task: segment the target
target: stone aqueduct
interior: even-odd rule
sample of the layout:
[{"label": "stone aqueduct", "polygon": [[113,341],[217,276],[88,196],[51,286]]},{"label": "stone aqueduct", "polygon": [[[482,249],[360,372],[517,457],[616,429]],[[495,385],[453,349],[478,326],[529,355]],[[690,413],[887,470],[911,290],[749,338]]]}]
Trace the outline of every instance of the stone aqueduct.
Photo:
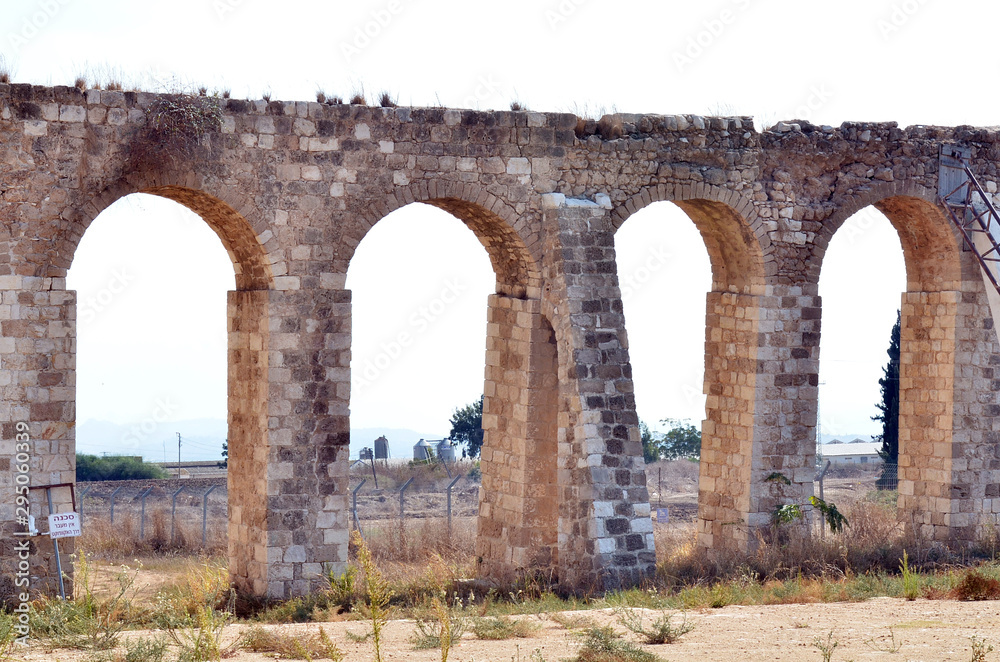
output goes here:
[{"label": "stone aqueduct", "polygon": [[[320,105],[316,103],[223,100],[221,125],[181,158],[144,158],[144,128],[158,95],[0,84],[0,421],[0,522],[14,530],[12,471],[17,422],[28,423],[33,483],[69,483],[74,477],[76,301],[64,282],[78,243],[95,216],[120,197],[139,191],[173,199],[198,213],[218,234],[233,260],[238,288],[229,295],[230,568],[239,585],[254,593],[286,596],[309,591],[323,564],[342,567],[347,559],[351,298],[344,281],[351,255],[370,227],[396,208],[418,201],[444,209],[465,222],[488,250],[497,280],[488,302],[482,491],[477,546],[484,576],[551,567],[566,587],[632,584],[653,568],[654,547],[613,242],[615,230],[637,210],[656,201],[673,201],[696,223],[710,255],[714,282],[706,304],[705,405],[697,539],[705,548],[747,547],[776,507],[812,495],[821,307],[817,284],[826,246],[846,218],[871,204],[888,216],[902,240],[908,284],[902,303],[899,507],[904,523],[928,539],[962,545],[1000,514],[1000,374],[1000,351],[982,275],[936,201],[941,145],[959,144],[971,150],[973,168],[994,192],[1000,177],[1000,131],[849,122],[837,128],[798,124],[759,134],[746,117],[624,116],[624,136],[605,140],[571,114]],[[791,478],[791,486],[776,486],[763,479],[776,470]],[[39,542],[37,571],[44,574],[51,555]],[[57,508],[66,509],[68,497],[57,489]]]}]

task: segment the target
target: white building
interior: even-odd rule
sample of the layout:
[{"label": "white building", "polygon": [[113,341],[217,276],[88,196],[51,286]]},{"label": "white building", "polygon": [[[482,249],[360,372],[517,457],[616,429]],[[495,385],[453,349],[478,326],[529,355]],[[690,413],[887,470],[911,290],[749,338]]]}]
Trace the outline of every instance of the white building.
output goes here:
[{"label": "white building", "polygon": [[881,463],[882,459],[878,456],[878,451],[881,447],[881,442],[870,442],[859,439],[848,442],[844,442],[837,440],[819,446],[819,452],[823,458],[829,460],[834,464],[842,463],[847,464],[874,464]]}]

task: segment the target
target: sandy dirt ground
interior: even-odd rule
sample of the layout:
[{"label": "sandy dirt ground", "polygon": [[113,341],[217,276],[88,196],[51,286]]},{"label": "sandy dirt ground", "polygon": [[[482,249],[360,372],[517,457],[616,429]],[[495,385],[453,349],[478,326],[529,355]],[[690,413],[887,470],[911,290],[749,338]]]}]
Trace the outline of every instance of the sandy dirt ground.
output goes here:
[{"label": "sandy dirt ground", "polygon": [[[736,606],[688,612],[687,619],[695,628],[674,644],[644,647],[668,660],[747,661],[823,660],[821,652],[813,644],[818,638],[826,641],[829,632],[837,643],[832,660],[882,660],[914,662],[966,661],[972,660],[971,637],[985,638],[1000,650],[1000,602],[906,601],[887,597],[860,603],[805,604],[762,606]],[[452,662],[529,661],[536,650],[549,662],[573,658],[582,639],[546,615],[521,616],[542,626],[532,638],[484,642],[468,632],[448,657]],[[390,622],[385,632],[384,660],[440,661],[440,650],[415,651],[410,639],[415,630],[413,621],[399,620]],[[367,629],[364,621],[345,621],[321,625],[350,662],[373,660],[372,643],[351,643],[345,632],[363,634]],[[86,656],[78,651],[53,650],[36,641],[27,656],[27,660],[81,660]],[[319,631],[317,623],[267,627],[298,638]],[[600,624],[617,624],[611,609],[562,613],[585,616]],[[239,662],[272,659],[274,655],[240,652],[227,659]],[[233,640],[246,626],[229,626],[225,637]],[[155,633],[134,631],[127,636],[148,637]],[[890,628],[899,650],[891,653]],[[989,653],[986,660],[1000,660],[1000,652]]]}]

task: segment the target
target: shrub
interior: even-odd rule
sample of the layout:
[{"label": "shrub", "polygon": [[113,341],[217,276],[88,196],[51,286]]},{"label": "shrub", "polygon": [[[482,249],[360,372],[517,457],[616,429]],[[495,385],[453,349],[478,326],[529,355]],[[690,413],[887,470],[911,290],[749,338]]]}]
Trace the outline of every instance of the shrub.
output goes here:
[{"label": "shrub", "polygon": [[472,630],[479,639],[490,640],[504,640],[512,638],[527,638],[533,636],[540,628],[539,624],[523,620],[516,620],[506,616],[478,618],[473,622]]},{"label": "shrub", "polygon": [[170,476],[163,468],[153,464],[144,462],[141,457],[123,456],[106,456],[100,457],[95,455],[77,454],[76,459],[76,478],[77,482],[92,481],[105,481],[143,479],[164,479]]},{"label": "shrub", "polygon": [[1000,581],[986,577],[975,570],[969,570],[963,577],[961,581],[955,588],[952,593],[955,599],[969,601],[994,600],[1000,599]]},{"label": "shrub", "polygon": [[645,643],[654,645],[674,643],[683,635],[693,630],[694,626],[687,623],[686,615],[682,613],[679,624],[672,623],[672,615],[664,611],[646,628],[643,624],[643,619],[641,610],[625,608],[619,611],[619,622],[630,631],[642,637]]},{"label": "shrub", "polygon": [[627,641],[623,641],[611,626],[589,628],[584,634],[585,640],[574,662],[659,662],[661,658]]},{"label": "shrub", "polygon": [[323,658],[327,658],[337,662],[343,659],[343,654],[332,640],[328,636],[321,626],[318,633],[306,636],[265,629],[259,626],[254,626],[246,634],[243,645],[245,649],[255,652],[268,653],[275,653],[277,657],[284,659],[298,659],[309,660]]}]

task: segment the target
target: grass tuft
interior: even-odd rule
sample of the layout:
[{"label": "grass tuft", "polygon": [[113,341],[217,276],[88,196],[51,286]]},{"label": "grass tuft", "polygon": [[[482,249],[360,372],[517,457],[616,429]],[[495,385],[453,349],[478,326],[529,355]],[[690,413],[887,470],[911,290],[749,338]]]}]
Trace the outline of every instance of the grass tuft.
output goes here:
[{"label": "grass tuft", "polygon": [[289,633],[278,630],[266,629],[260,626],[252,626],[245,636],[242,648],[253,652],[264,653],[272,653],[283,659],[290,659],[309,660],[327,658],[337,662],[343,659],[343,654],[328,636],[321,626],[315,634],[304,636],[300,633]]},{"label": "grass tuft", "polygon": [[622,640],[611,626],[589,628],[584,633],[584,642],[574,661],[579,662],[659,662],[662,658],[645,650],[630,642]]},{"label": "grass tuft", "polygon": [[540,624],[521,619],[515,620],[508,616],[498,616],[496,617],[483,617],[475,619],[471,628],[477,638],[485,640],[504,640],[514,638],[528,638],[534,636],[540,628]]}]

